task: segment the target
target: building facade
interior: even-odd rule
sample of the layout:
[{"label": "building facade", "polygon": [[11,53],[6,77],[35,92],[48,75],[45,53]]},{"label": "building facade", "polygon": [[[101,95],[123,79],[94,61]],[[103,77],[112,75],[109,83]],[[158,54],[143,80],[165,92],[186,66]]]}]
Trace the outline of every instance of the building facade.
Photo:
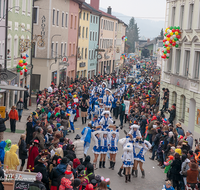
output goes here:
[{"label": "building facade", "polygon": [[90,33],[89,35],[90,27],[90,10],[83,4],[79,12],[79,24],[78,41],[78,47],[77,64],[77,74],[78,78],[81,77],[87,77],[88,69],[88,59],[89,45]]},{"label": "building facade", "polygon": [[[12,0],[8,1],[8,16],[7,39],[7,69],[15,73],[16,75],[9,83],[12,85],[14,85],[22,87],[26,86],[30,87],[30,82],[31,60],[31,36],[32,28],[32,0]],[[17,65],[22,56],[26,55],[30,56],[26,59],[28,72],[27,73],[23,73],[23,75],[18,75],[16,67]],[[6,103],[7,107],[10,107],[15,104],[17,100],[21,97],[23,98],[23,92],[18,92],[10,91],[8,96],[10,101]],[[26,48],[24,48],[24,44],[26,44]]]},{"label": "building facade", "polygon": [[38,36],[35,42],[35,47],[33,50],[33,81],[38,81],[33,83],[32,84],[32,90],[35,91],[43,89],[49,86],[52,80],[56,85],[62,80],[66,80],[68,67],[65,65],[60,65],[63,57],[68,55],[68,42],[69,20],[69,6],[70,0],[64,1],[66,0],[50,1],[47,2],[44,0],[41,1],[35,1],[34,8],[34,12],[33,25],[34,23],[33,33],[35,37]]},{"label": "building facade", "polygon": [[172,48],[169,59],[165,61],[162,65],[161,88],[169,88],[169,107],[174,103],[176,103],[176,121],[174,122],[180,121],[185,130],[189,130],[193,133],[195,138],[199,136],[200,130],[200,67],[200,40],[199,36],[200,32],[200,2],[197,0],[167,0],[166,22],[166,26],[180,26],[181,30],[181,35],[180,44],[179,48]]}]

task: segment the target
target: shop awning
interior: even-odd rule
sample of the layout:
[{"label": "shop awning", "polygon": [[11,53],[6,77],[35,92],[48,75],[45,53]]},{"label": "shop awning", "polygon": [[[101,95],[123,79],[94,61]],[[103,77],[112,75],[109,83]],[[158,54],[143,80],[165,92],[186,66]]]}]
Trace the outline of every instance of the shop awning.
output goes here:
[{"label": "shop awning", "polygon": [[26,91],[26,88],[19,87],[10,85],[2,84],[0,84],[0,90],[7,90],[20,91]]}]

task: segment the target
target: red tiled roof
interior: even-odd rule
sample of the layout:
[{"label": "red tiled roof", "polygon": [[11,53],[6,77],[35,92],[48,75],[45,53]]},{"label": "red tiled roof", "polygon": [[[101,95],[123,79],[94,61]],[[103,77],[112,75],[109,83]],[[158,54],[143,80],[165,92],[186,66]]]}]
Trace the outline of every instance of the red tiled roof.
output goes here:
[{"label": "red tiled roof", "polygon": [[116,17],[105,12],[100,10],[97,10],[102,13],[103,16],[105,16],[118,20]]}]

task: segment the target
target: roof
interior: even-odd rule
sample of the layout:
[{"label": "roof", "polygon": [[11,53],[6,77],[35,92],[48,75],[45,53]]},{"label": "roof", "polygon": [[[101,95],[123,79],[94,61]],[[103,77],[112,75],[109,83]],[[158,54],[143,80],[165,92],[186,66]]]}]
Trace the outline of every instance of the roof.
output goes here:
[{"label": "roof", "polygon": [[17,77],[17,74],[14,73],[6,69],[1,69],[0,72],[1,73],[0,77],[0,81],[3,80],[10,81]]},{"label": "roof", "polygon": [[90,5],[85,2],[82,4],[83,9],[85,6],[86,9],[92,11],[93,15],[94,14],[100,15],[102,13],[100,12],[99,11],[95,9]]},{"label": "roof", "polygon": [[157,38],[155,38],[149,42],[144,43],[140,45],[139,44],[139,48],[144,48],[142,47],[153,45],[151,44],[156,44],[157,40]]},{"label": "roof", "polygon": [[102,15],[113,19],[118,20],[118,18],[103,11],[99,10],[97,11],[101,12]]},{"label": "roof", "polygon": [[21,91],[26,91],[26,89],[21,87],[14,86],[5,84],[0,84],[0,89],[8,90]]}]

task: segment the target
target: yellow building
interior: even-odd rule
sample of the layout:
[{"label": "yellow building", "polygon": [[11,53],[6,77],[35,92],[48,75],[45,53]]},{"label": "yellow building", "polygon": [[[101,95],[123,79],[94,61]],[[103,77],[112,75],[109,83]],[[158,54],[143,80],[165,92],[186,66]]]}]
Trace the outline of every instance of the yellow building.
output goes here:
[{"label": "yellow building", "polygon": [[90,17],[90,10],[86,8],[83,4],[82,6],[79,13],[79,26],[78,47],[77,64],[77,76],[80,77],[87,77],[88,61],[88,57],[89,41],[90,33],[89,35]]}]

